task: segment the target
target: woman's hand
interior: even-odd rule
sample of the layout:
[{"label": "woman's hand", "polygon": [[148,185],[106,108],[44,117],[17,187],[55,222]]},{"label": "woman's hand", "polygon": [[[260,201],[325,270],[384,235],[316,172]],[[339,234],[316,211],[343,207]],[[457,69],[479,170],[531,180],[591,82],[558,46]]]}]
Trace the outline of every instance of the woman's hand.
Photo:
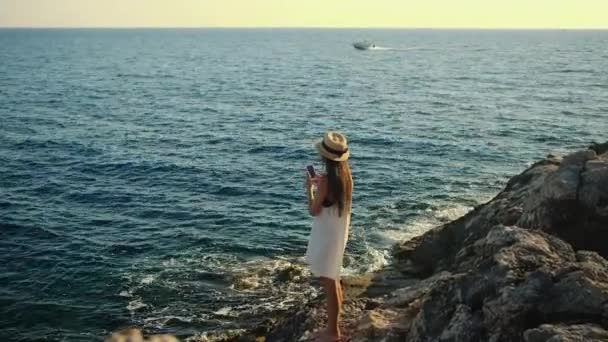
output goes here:
[{"label": "woman's hand", "polygon": [[313,180],[308,172],[306,172],[305,175],[305,189],[307,192],[311,191],[313,182]]},{"label": "woman's hand", "polygon": [[[326,196],[327,190],[326,182],[324,177],[320,176],[313,178],[307,173],[305,182],[309,213],[313,216],[318,215],[321,211],[322,203]],[[316,188],[313,192],[313,185],[316,185]]]}]

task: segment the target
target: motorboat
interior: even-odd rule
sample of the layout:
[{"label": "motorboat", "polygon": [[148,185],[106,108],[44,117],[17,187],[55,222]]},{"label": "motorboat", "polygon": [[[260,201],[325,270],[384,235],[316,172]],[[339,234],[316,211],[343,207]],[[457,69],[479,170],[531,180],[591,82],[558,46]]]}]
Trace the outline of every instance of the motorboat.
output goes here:
[{"label": "motorboat", "polygon": [[375,44],[371,42],[366,40],[367,41],[361,41],[353,43],[353,47],[356,49],[361,50],[366,50],[371,49],[376,47],[376,45]]}]

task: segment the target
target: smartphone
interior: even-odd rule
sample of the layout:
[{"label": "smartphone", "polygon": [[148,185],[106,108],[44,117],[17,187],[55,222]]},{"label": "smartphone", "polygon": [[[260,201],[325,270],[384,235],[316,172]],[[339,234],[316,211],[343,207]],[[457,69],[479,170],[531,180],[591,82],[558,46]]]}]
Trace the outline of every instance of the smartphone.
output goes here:
[{"label": "smartphone", "polygon": [[314,178],[316,175],[314,168],[312,165],[308,165],[306,168],[311,178]]}]

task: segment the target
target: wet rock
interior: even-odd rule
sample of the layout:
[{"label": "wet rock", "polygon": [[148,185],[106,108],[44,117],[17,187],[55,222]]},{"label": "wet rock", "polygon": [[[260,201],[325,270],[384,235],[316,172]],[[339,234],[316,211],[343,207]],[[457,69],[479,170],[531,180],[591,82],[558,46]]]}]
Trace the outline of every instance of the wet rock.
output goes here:
[{"label": "wet rock", "polygon": [[350,298],[358,296],[363,292],[367,291],[372,282],[372,274],[365,274],[363,275],[346,276],[342,278],[342,288],[346,296]]},{"label": "wet rock", "polygon": [[252,331],[255,336],[264,336],[270,332],[276,323],[276,319],[268,318],[261,323]]},{"label": "wet rock", "polygon": [[606,143],[593,143],[590,147],[589,145],[589,149],[594,150],[598,155],[605,154],[607,151],[608,153],[608,142],[604,142]]},{"label": "wet rock", "polygon": [[372,310],[368,311],[364,314],[364,318],[360,320],[356,326],[355,334],[358,336],[373,340],[375,339],[379,340],[386,336],[390,333],[390,329],[399,313],[389,310],[383,310],[379,309],[377,310]]},{"label": "wet rock", "polygon": [[294,265],[290,265],[290,266],[280,270],[277,275],[277,280],[284,282],[293,280],[302,276],[303,272],[302,268]]}]

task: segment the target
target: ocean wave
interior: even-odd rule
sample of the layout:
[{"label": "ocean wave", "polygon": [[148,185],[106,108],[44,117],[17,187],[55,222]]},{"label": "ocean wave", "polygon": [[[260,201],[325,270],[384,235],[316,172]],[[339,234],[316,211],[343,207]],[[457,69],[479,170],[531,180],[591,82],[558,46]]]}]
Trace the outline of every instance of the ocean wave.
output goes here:
[{"label": "ocean wave", "polygon": [[261,146],[252,148],[247,151],[247,153],[258,154],[262,154],[267,153],[271,154],[278,153],[283,153],[288,149],[284,146],[279,146],[277,145],[273,146],[269,145],[267,146]]},{"label": "ocean wave", "polygon": [[549,71],[552,73],[565,74],[575,73],[590,74],[598,73],[597,72],[596,70],[588,69],[558,69],[556,70]]},{"label": "ocean wave", "polygon": [[144,303],[143,302],[141,299],[137,299],[135,300],[129,301],[128,305],[125,308],[131,312],[144,308],[146,308],[148,305]]},{"label": "ocean wave", "polygon": [[[240,260],[234,256],[222,254],[210,254],[200,258],[174,258],[161,262],[160,270],[156,265],[142,265],[137,269],[123,275],[129,288],[121,290],[119,296],[128,299],[125,307],[131,314],[134,320],[139,322],[145,327],[156,329],[165,329],[168,325],[175,326],[175,312],[181,312],[179,321],[190,322],[196,318],[209,323],[215,321],[220,324],[217,328],[227,329],[231,326],[236,327],[231,321],[255,321],[257,317],[291,308],[295,305],[300,305],[318,294],[318,290],[309,283],[310,274],[300,258],[278,257],[267,259]],[[151,292],[162,292],[168,295],[183,288],[185,279],[191,283],[194,279],[189,276],[194,270],[198,272],[221,274],[221,279],[229,284],[228,288],[219,287],[202,304],[199,300],[174,303],[165,299],[157,300],[146,295]],[[181,292],[181,296],[199,296],[195,293],[188,294]],[[158,269],[156,273],[151,273],[145,269]],[[205,277],[199,281],[210,281]]]},{"label": "ocean wave", "polygon": [[169,74],[149,74],[127,73],[119,73],[115,75],[117,78],[138,79],[164,79],[175,78],[175,75]]},{"label": "ocean wave", "polygon": [[135,245],[131,243],[115,243],[107,247],[108,252],[113,254],[124,255],[134,255],[142,253],[149,249],[152,246],[149,244],[145,244]]},{"label": "ocean wave", "polygon": [[447,203],[443,205],[432,205],[428,204],[415,207],[419,212],[411,217],[407,222],[400,225],[394,225],[380,229],[376,229],[371,233],[374,238],[378,238],[386,246],[392,246],[395,242],[405,241],[423,234],[433,228],[454,220],[466,215],[473,207],[462,204]]},{"label": "ocean wave", "polygon": [[388,265],[391,259],[389,248],[375,247],[365,242],[363,242],[364,247],[356,253],[345,253],[344,263],[342,271],[342,275],[357,275],[377,271]]},{"label": "ocean wave", "polygon": [[[372,270],[391,262],[390,244],[417,235],[459,214],[448,208],[468,207],[502,187],[506,175],[516,174],[519,166],[546,153],[606,138],[606,112],[603,47],[603,38],[580,33],[582,49],[568,49],[571,39],[533,39],[532,49],[526,33],[505,36],[500,47],[491,38],[469,43],[470,35],[451,32],[368,31],[389,47],[423,47],[413,52],[356,54],[340,42],[346,32],[295,31],[286,39],[267,39],[254,32],[225,39],[226,32],[208,32],[204,37],[176,32],[29,32],[27,39],[13,33],[2,35],[12,49],[2,67],[0,106],[0,229],[4,250],[0,264],[10,314],[0,317],[0,326],[26,327],[15,332],[16,340],[33,341],[44,335],[54,340],[83,333],[100,335],[121,325],[139,324],[182,334],[252,325],[267,312],[299,304],[316,293],[301,257],[305,249],[310,224],[303,187],[303,166],[320,161],[311,144],[328,129],[342,129],[350,139],[355,184],[353,226],[344,264],[346,275]],[[74,38],[97,48],[74,48]],[[54,59],[43,47],[52,38]],[[201,38],[216,48],[199,50]],[[41,310],[35,302],[60,303]],[[59,316],[84,318],[76,321],[59,320]],[[414,46],[421,36],[426,46]],[[259,49],[260,37],[269,48]],[[309,72],[322,65],[323,73]],[[171,54],[161,47],[172,46]],[[229,53],[238,45],[239,53]]]}]

